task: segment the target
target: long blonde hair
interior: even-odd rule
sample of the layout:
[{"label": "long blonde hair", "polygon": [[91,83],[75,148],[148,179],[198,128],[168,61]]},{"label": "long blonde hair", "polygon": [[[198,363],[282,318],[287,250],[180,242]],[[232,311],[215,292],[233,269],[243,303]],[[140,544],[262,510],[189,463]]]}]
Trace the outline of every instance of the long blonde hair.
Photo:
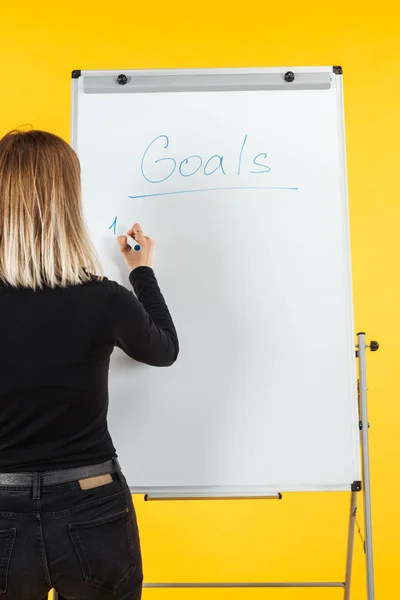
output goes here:
[{"label": "long blonde hair", "polygon": [[63,287],[88,281],[95,274],[101,275],[101,267],[84,225],[81,200],[80,165],[77,155],[69,145],[59,137],[47,132],[32,130],[28,131],[12,131],[0,140],[0,281],[15,287],[21,286],[36,289],[44,286]]}]

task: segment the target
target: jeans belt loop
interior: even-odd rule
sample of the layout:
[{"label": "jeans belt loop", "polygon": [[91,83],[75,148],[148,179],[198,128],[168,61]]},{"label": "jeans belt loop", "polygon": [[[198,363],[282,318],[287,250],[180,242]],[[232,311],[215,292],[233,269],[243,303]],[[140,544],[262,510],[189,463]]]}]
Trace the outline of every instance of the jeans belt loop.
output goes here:
[{"label": "jeans belt loop", "polygon": [[40,488],[41,481],[40,478],[40,473],[38,472],[34,472],[33,475],[33,494],[32,496],[33,500],[39,500],[41,491]]}]

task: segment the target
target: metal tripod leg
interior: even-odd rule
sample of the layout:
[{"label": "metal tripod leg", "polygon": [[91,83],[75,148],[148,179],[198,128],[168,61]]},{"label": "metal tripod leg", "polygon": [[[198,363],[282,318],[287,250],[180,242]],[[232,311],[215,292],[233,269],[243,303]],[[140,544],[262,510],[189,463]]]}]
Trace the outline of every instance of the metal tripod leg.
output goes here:
[{"label": "metal tripod leg", "polygon": [[357,496],[358,492],[352,492],[351,496],[348,538],[346,569],[345,581],[344,600],[350,600],[351,583],[352,571],[353,557],[354,541],[354,536],[356,520],[357,506]]},{"label": "metal tripod leg", "polygon": [[[358,340],[359,371],[360,389],[361,429],[361,439],[362,459],[363,481],[364,512],[365,530],[365,543],[364,548],[366,560],[367,586],[367,596],[368,600],[374,600],[375,596],[374,591],[374,572],[373,561],[372,538],[371,499],[370,473],[369,456],[369,443],[368,432],[369,428],[367,398],[366,365],[366,350],[365,333],[358,333]],[[378,346],[376,342],[371,342],[370,350],[376,350]]]}]

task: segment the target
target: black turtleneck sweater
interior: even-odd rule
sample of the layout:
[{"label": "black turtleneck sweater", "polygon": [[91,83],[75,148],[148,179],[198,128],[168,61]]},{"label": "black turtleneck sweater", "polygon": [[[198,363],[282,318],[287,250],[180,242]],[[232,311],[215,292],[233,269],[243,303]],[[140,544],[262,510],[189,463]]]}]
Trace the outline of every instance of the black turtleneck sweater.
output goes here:
[{"label": "black turtleneck sweater", "polygon": [[154,366],[170,366],[176,359],[179,351],[176,330],[151,268],[139,267],[130,273],[130,281],[136,294],[106,278],[64,288],[45,288],[37,290],[0,285],[0,472],[41,471],[81,466],[103,462],[117,455],[107,428],[108,392],[108,376],[110,356],[116,345],[133,359]]}]

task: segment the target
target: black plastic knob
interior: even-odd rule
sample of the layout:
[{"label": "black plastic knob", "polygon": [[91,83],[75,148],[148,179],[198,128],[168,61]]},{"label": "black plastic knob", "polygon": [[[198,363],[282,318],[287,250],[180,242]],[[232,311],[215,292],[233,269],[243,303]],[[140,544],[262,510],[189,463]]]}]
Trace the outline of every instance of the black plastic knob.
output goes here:
[{"label": "black plastic knob", "polygon": [[284,78],[286,82],[290,83],[294,81],[295,77],[294,73],[291,71],[289,71],[285,73]]},{"label": "black plastic knob", "polygon": [[117,83],[121,85],[125,85],[128,81],[127,75],[121,74],[117,77]]}]

